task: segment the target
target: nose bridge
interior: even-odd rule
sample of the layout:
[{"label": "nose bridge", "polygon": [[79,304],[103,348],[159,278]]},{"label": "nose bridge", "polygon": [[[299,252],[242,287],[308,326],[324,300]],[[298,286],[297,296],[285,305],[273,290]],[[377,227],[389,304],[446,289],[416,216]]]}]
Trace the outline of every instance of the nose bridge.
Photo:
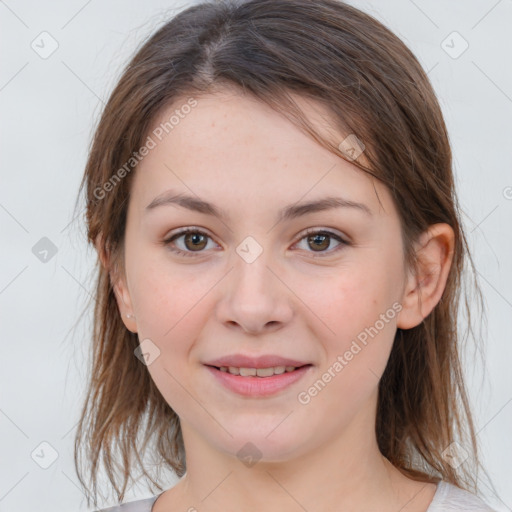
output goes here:
[{"label": "nose bridge", "polygon": [[263,245],[258,242],[254,236],[247,236],[236,248],[236,254],[234,258],[235,265],[233,278],[235,287],[238,293],[249,293],[256,297],[260,300],[264,297],[268,300],[273,295],[271,288],[273,287],[271,281],[276,278],[269,269],[272,265],[270,258],[270,250],[264,249]]},{"label": "nose bridge", "polygon": [[236,252],[233,256],[233,269],[230,275],[228,291],[221,303],[220,317],[223,322],[236,323],[246,331],[256,332],[262,329],[267,325],[276,325],[287,321],[291,315],[291,309],[285,287],[276,276],[277,270],[271,260],[271,252],[263,247],[254,237],[248,236],[236,248]]},{"label": "nose bridge", "polygon": [[266,227],[252,226],[248,233],[234,248],[232,259],[234,279],[238,282],[254,287],[254,291],[264,293],[268,296],[272,296],[275,292],[286,293],[287,288],[279,277],[284,278],[284,269],[281,265],[281,261],[283,241],[276,232]]}]

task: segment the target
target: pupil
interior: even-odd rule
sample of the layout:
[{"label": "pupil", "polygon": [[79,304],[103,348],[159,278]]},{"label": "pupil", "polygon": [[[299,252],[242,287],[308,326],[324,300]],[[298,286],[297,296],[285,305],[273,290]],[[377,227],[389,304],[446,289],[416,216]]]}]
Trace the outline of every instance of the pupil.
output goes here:
[{"label": "pupil", "polygon": [[198,248],[203,248],[199,246],[198,247],[197,243],[201,244],[201,238],[204,238],[204,236],[200,234],[196,233],[192,233],[187,236],[187,240],[192,240],[193,247]]},{"label": "pupil", "polygon": [[321,244],[323,240],[324,243],[323,246],[316,245],[316,247],[322,249],[329,245],[327,241],[327,244],[325,244],[325,242],[328,238],[328,235],[325,235],[317,234],[309,238],[314,240],[315,245],[319,240]]}]

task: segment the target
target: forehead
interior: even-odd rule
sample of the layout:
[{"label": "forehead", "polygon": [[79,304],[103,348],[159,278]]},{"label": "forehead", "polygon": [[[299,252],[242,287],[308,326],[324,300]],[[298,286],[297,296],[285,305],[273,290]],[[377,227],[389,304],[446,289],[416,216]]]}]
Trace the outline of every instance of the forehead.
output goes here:
[{"label": "forehead", "polygon": [[[266,207],[307,199],[313,199],[337,192],[354,201],[364,201],[373,211],[378,211],[379,199],[387,191],[354,165],[324,148],[284,116],[255,98],[228,90],[212,94],[180,98],[160,113],[149,133],[154,146],[138,165],[132,191],[132,199],[138,203],[138,209],[143,208],[158,195],[169,189],[190,193],[205,199],[223,197],[228,204],[258,201]],[[336,131],[323,105],[295,96],[295,100],[309,120],[320,133],[334,143],[343,140],[344,135]]]}]

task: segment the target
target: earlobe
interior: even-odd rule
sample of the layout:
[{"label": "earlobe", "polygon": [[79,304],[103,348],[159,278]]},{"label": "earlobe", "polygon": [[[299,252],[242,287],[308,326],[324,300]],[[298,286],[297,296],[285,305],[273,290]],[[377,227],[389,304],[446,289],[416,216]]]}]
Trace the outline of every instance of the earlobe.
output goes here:
[{"label": "earlobe", "polygon": [[130,296],[126,285],[123,279],[119,278],[113,285],[114,294],[115,294],[119,311],[123,322],[128,330],[134,333],[137,333],[136,320],[134,315]]},{"label": "earlobe", "polygon": [[430,226],[428,230],[423,233],[415,245],[417,264],[416,269],[409,271],[403,293],[402,307],[397,322],[397,327],[403,329],[410,329],[420,324],[432,311],[440,300],[444,291],[453,258],[454,242],[454,230],[447,224],[441,223]]}]

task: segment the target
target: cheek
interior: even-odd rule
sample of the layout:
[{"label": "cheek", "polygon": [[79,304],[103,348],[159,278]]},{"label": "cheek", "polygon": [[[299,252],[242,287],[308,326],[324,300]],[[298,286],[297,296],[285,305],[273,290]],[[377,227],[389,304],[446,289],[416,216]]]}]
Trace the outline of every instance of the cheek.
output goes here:
[{"label": "cheek", "polygon": [[346,339],[346,335],[355,336],[366,327],[374,324],[392,305],[396,300],[398,296],[396,287],[393,282],[389,280],[385,272],[372,271],[367,268],[361,268],[351,267],[347,273],[342,272],[337,276],[332,276],[325,283],[323,290],[319,290],[317,281],[316,289],[312,289],[308,295],[310,303],[315,304],[315,311],[335,335],[341,335]]},{"label": "cheek", "polygon": [[341,275],[326,282],[325,293],[314,293],[309,296],[311,308],[322,321],[315,321],[317,328],[315,336],[323,345],[323,355],[320,367],[314,379],[303,387],[299,402],[306,405],[306,410],[315,411],[314,415],[324,418],[337,418],[336,425],[347,422],[359,412],[375,395],[379,382],[387,363],[394,339],[397,310],[393,308],[395,293],[384,274],[374,271],[370,272],[366,269],[358,271],[355,267],[351,267],[350,274]]},{"label": "cheek", "polygon": [[[193,412],[196,405],[190,394],[191,390],[187,383],[190,354],[195,342],[201,337],[201,331],[208,316],[205,310],[209,291],[214,284],[208,276],[203,279],[194,279],[190,272],[170,272],[170,265],[145,266],[144,272],[139,272],[137,285],[136,304],[138,334],[140,342],[149,338],[156,346],[158,355],[148,367],[152,379],[166,401],[180,417]],[[204,414],[199,406],[195,414]]]},{"label": "cheek", "polygon": [[201,273],[201,279],[197,279],[197,272],[193,271],[193,266],[179,268],[159,258],[144,262],[142,258],[137,262],[137,268],[133,271],[135,292],[134,307],[137,312],[137,323],[140,337],[154,338],[165,347],[170,344],[182,346],[181,340],[191,339],[191,335],[201,323],[197,320],[203,310],[201,302],[215,284],[205,271]]},{"label": "cheek", "polygon": [[315,323],[322,328],[316,334],[319,340],[323,338],[327,357],[326,368],[331,367],[340,355],[347,362],[343,370],[346,375],[351,374],[353,378],[367,380],[373,373],[380,378],[387,362],[396,330],[396,319],[400,305],[397,301],[399,294],[391,261],[374,259],[366,265],[362,259],[358,265],[352,265],[345,271],[343,270],[326,281],[322,292],[317,288],[310,287],[310,294],[304,289],[305,301],[322,321]]}]

